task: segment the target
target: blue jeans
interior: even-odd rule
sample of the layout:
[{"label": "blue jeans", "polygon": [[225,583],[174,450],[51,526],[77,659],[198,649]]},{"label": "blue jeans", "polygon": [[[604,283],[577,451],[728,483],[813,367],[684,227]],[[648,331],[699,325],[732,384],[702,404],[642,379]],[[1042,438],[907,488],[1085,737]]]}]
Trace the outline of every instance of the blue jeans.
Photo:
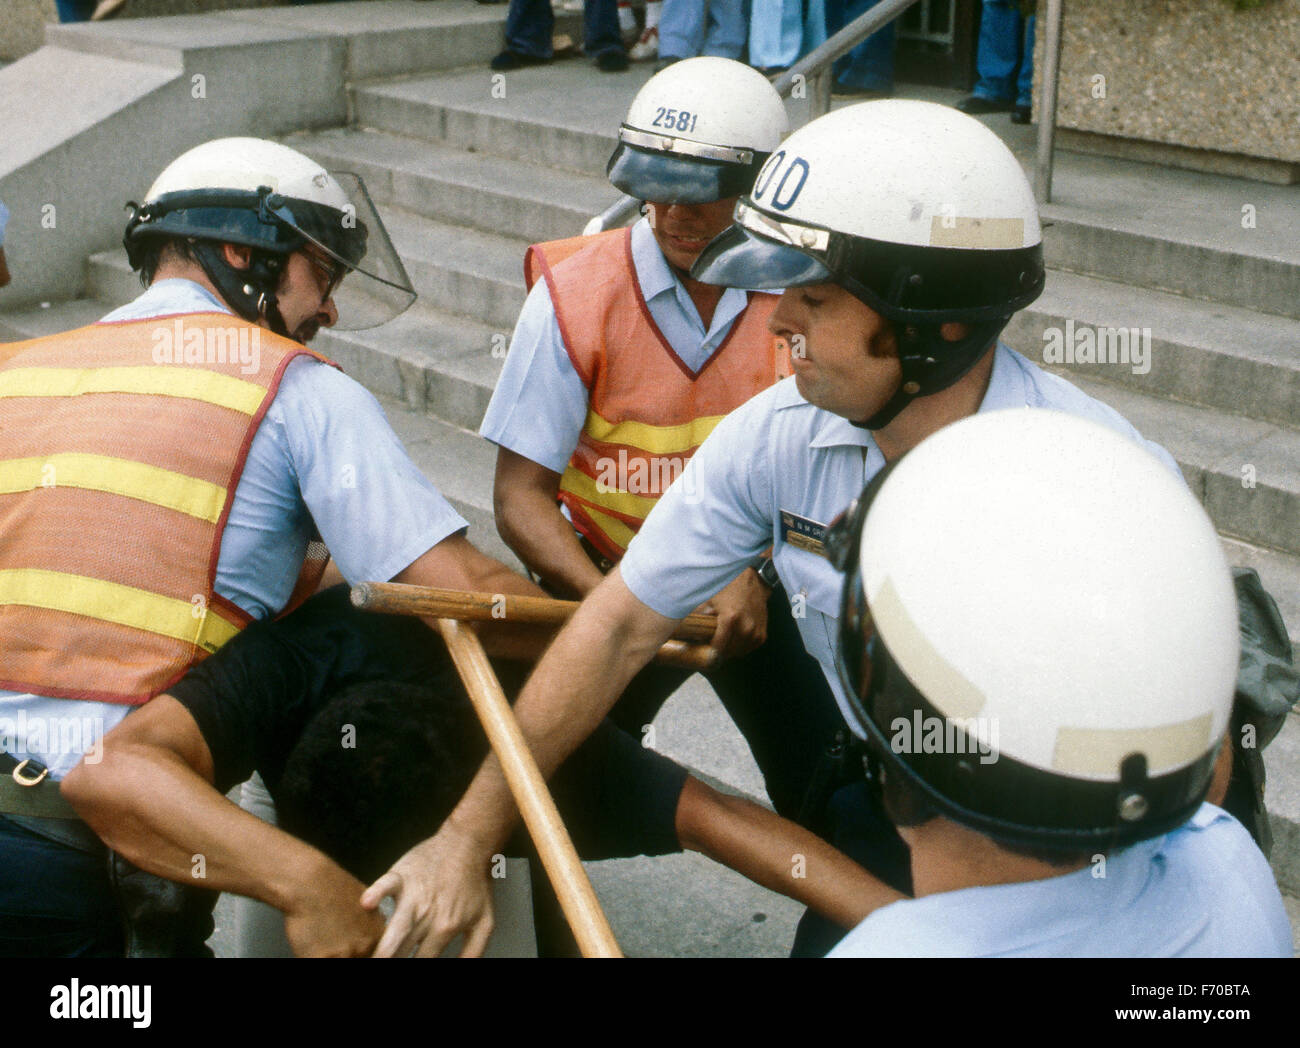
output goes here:
[{"label": "blue jeans", "polygon": [[974,96],[993,101],[1013,101],[1017,106],[1030,106],[1032,99],[1033,59],[1035,17],[1024,18],[1012,0],[984,0],[981,18],[976,62],[978,78],[973,91]]},{"label": "blue jeans", "polygon": [[[891,22],[836,61],[834,67],[835,81],[838,86],[851,89],[892,92],[894,87],[894,66],[895,22]],[[830,36],[876,5],[880,0],[826,0],[826,33]]]},{"label": "blue jeans", "polygon": [[[547,60],[553,56],[552,45],[554,18],[549,0],[510,0],[505,29],[506,46],[513,52]],[[584,15],[584,47],[588,55],[594,57],[611,50],[624,51],[618,21],[616,0],[585,0]]]},{"label": "blue jeans", "polygon": [[746,42],[747,30],[741,0],[664,0],[659,27],[659,56],[683,58],[705,55],[739,59]]},{"label": "blue jeans", "polygon": [[807,13],[801,0],[753,0],[749,31],[749,63],[755,67],[764,68],[789,66],[826,39],[823,0],[807,0]]},{"label": "blue jeans", "polygon": [[124,952],[122,921],[107,873],[106,854],[102,848],[94,853],[67,846],[24,828],[4,815],[0,815],[0,957],[122,957]]}]

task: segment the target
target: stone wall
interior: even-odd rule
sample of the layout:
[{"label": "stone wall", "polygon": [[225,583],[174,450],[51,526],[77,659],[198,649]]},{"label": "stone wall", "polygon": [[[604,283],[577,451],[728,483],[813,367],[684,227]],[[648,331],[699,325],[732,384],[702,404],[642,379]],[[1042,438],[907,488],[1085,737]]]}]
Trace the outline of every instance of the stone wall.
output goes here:
[{"label": "stone wall", "polygon": [[[1282,170],[1300,165],[1300,0],[1267,0],[1255,9],[1239,10],[1228,0],[1067,0],[1063,28],[1057,127],[1134,143],[1163,144],[1192,165],[1231,170],[1230,157],[1254,158],[1255,166],[1269,163]],[[1071,145],[1081,138],[1066,134],[1060,144]],[[1040,31],[1037,51],[1041,57],[1043,35]],[[1221,154],[1218,166],[1209,154]]]}]

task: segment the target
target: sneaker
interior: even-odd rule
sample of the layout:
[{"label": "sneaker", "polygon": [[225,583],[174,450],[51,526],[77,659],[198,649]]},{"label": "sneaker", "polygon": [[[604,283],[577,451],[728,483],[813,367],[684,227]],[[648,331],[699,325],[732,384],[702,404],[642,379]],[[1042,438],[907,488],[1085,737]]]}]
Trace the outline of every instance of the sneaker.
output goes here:
[{"label": "sneaker", "polygon": [[1010,111],[1013,107],[1013,103],[1009,100],[996,100],[972,95],[956,105],[958,110],[969,115],[981,115],[990,113]]},{"label": "sneaker", "polygon": [[658,53],[658,29],[656,25],[645,29],[628,53],[630,59],[634,61],[641,61],[656,58]]},{"label": "sneaker", "polygon": [[603,72],[619,72],[626,71],[629,66],[629,59],[627,54],[623,49],[610,49],[596,55],[596,67]]},{"label": "sneaker", "polygon": [[1016,105],[1013,110],[1010,118],[1012,123],[1024,125],[1032,123],[1032,108],[1028,105]]},{"label": "sneaker", "polygon": [[491,59],[490,68],[497,71],[507,71],[532,66],[548,64],[552,59],[538,57],[517,52],[507,48]]}]

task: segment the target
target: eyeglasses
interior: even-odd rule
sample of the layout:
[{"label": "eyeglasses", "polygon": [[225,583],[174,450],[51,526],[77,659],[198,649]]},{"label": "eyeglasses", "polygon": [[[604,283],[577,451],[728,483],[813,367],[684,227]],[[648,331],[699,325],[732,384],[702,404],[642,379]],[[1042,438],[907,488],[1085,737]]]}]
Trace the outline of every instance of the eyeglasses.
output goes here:
[{"label": "eyeglasses", "polygon": [[348,271],[346,266],[329,256],[323,257],[314,251],[304,248],[301,253],[325,279],[325,285],[322,294],[322,301],[331,298]]}]

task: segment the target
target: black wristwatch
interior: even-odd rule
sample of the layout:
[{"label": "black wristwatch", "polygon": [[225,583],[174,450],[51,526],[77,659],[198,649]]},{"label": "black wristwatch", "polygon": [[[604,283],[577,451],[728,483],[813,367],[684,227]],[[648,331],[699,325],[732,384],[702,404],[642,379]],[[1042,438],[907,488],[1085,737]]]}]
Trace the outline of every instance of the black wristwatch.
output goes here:
[{"label": "black wristwatch", "polygon": [[770,589],[774,590],[779,584],[779,578],[772,557],[761,557],[753,567],[761,581]]}]

